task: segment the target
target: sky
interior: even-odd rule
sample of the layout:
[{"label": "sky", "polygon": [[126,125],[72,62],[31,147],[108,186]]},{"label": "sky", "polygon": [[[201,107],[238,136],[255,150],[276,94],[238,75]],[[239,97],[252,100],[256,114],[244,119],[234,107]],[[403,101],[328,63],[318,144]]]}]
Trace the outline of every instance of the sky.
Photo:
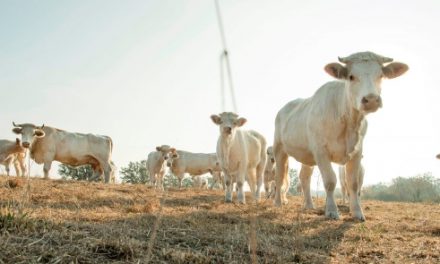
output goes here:
[{"label": "sky", "polygon": [[[43,124],[73,132],[92,133],[111,136],[114,142],[113,160],[120,169],[132,161],[141,161],[158,145],[167,144],[179,149],[195,152],[215,152],[219,129],[210,119],[210,115],[232,110],[230,94],[226,94],[226,110],[221,107],[219,59],[222,49],[214,1],[180,0],[90,0],[86,1],[64,0],[0,0],[0,138],[13,140],[12,122]],[[382,88],[383,109],[367,116],[369,127],[364,143],[365,185],[389,181],[398,176],[408,177],[427,172],[440,178],[440,161],[434,157],[440,152],[440,74],[436,72],[440,59],[439,46],[440,2],[435,0],[405,1],[361,1],[219,0],[230,59],[237,105],[237,113],[248,120],[243,128],[259,131],[269,143],[273,142],[274,120],[279,109],[292,99],[310,97],[323,83],[334,80],[322,70],[326,64],[359,51],[372,51],[409,65],[410,70],[399,78],[383,81]],[[42,175],[42,165],[31,163],[32,174]],[[289,166],[299,170],[300,164],[292,159]],[[54,164],[50,175],[56,178],[58,166]]]}]

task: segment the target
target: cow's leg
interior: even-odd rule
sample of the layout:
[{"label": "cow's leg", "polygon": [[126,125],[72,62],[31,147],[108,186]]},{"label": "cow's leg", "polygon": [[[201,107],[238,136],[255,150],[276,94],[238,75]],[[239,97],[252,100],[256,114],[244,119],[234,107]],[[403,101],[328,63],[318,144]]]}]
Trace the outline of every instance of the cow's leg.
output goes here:
[{"label": "cow's leg", "polygon": [[[335,172],[332,168],[331,163],[326,153],[315,155],[316,161],[322,176],[323,181],[326,192],[326,196],[325,215],[328,218],[335,219],[339,219],[339,215],[336,203],[334,197],[334,191],[336,186],[337,180]],[[303,188],[304,192],[306,192],[305,187],[304,185]],[[310,199],[311,201],[311,196]]]},{"label": "cow's leg", "polygon": [[182,188],[182,184],[184,176],[184,173],[179,173],[175,176],[177,176],[179,182],[178,185],[180,186],[178,186],[180,190]]},{"label": "cow's leg", "polygon": [[289,190],[290,184],[290,177],[286,177],[285,180],[284,184],[283,182],[283,187],[284,189],[282,191],[283,196],[282,198],[287,201],[287,194]]},{"label": "cow's leg", "polygon": [[314,167],[303,164],[302,165],[300,170],[299,179],[301,184],[302,191],[304,195],[304,207],[307,209],[313,209],[314,207],[310,188],[311,180],[311,176],[313,172]]},{"label": "cow's leg", "polygon": [[362,211],[360,203],[360,199],[359,195],[361,184],[359,180],[359,174],[361,170],[360,160],[361,154],[358,154],[353,157],[353,159],[346,163],[346,177],[347,187],[349,195],[350,207],[350,211],[352,216],[362,221],[365,221],[365,217]]},{"label": "cow's leg", "polygon": [[271,185],[272,185],[270,181],[267,178],[265,174],[264,179],[264,186],[266,197],[266,198],[270,198],[269,197],[271,194]]},{"label": "cow's leg", "polygon": [[44,163],[43,170],[44,174],[44,178],[47,179],[49,178],[49,172],[51,168],[52,161],[45,161]]},{"label": "cow's leg", "polygon": [[256,173],[256,168],[250,168],[252,169],[248,169],[248,182],[250,189],[251,193],[254,197],[256,200],[256,202],[258,202],[260,198],[260,196],[257,185],[256,181],[257,181],[256,177],[257,177]]},{"label": "cow's leg", "polygon": [[232,202],[232,190],[233,188],[232,175],[231,175],[228,173],[224,172],[225,182],[226,188],[224,189],[225,191],[225,202]]},{"label": "cow's leg", "polygon": [[283,204],[287,204],[288,201],[283,196],[281,192],[281,188],[284,182],[285,182],[285,178],[288,177],[288,156],[284,151],[282,148],[281,144],[277,145],[274,144],[274,152],[276,164],[275,177],[276,190],[275,193],[275,199],[274,201],[275,205],[279,207]]},{"label": "cow's leg", "polygon": [[10,164],[8,163],[6,163],[5,166],[6,173],[9,178],[10,175]]},{"label": "cow's leg", "polygon": [[163,179],[165,172],[163,171],[159,171],[161,172],[157,173],[156,185],[156,189],[157,188],[163,191],[164,190]]},{"label": "cow's leg", "polygon": [[17,177],[21,176],[22,173],[19,162],[17,161],[19,160],[15,160],[14,163],[14,167],[16,174]]},{"label": "cow's leg", "polygon": [[361,163],[358,176],[359,184],[359,189],[358,194],[360,198],[361,193],[361,189],[363,184],[364,176],[364,174],[365,172],[363,167]]},{"label": "cow's leg", "polygon": [[269,193],[270,191],[270,196],[267,198],[273,198],[271,199],[275,198],[276,190],[276,185],[275,181],[270,181],[270,185],[269,183],[270,188]]},{"label": "cow's leg", "polygon": [[265,165],[266,161],[264,161],[264,164],[261,160],[256,169],[257,191],[256,189],[257,194],[256,192],[257,201],[259,200],[261,195],[260,195],[262,184],[263,186],[264,173]]},{"label": "cow's leg", "polygon": [[28,174],[27,166],[25,161],[24,159],[19,161],[19,165],[21,169],[21,176],[24,177]]},{"label": "cow's leg", "polygon": [[[345,206],[346,200],[347,191],[346,188],[346,177],[345,166],[342,168],[340,168],[340,173],[339,177],[341,189],[342,197],[342,204],[344,204]],[[344,170],[343,172],[341,171]],[[345,174],[342,174],[343,173]]]},{"label": "cow's leg", "polygon": [[101,165],[103,171],[104,177],[104,181],[105,183],[109,183],[110,181],[111,176],[112,172],[112,167],[110,163],[111,162],[102,162]]}]

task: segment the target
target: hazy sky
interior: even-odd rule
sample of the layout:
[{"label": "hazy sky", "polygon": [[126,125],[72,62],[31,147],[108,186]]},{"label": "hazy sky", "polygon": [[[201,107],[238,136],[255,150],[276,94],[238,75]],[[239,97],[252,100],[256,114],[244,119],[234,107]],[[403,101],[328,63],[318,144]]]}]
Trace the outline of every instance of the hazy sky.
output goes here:
[{"label": "hazy sky", "polygon": [[[214,1],[166,0],[145,1],[73,0],[0,0],[0,86],[1,92],[0,139],[14,139],[11,122],[44,124],[74,132],[93,133],[112,136],[114,143],[113,159],[119,168],[133,161],[143,160],[156,145],[166,144],[191,152],[214,152],[219,131],[210,119],[209,115],[221,112],[219,59],[221,51],[221,42],[216,18]],[[382,96],[385,107],[368,116],[369,126],[364,146],[365,184],[388,182],[396,176],[410,176],[429,171],[440,177],[440,161],[434,158],[440,151],[440,75],[437,71],[440,60],[440,1],[320,1],[220,0],[236,91],[239,114],[249,120],[245,128],[258,130],[272,143],[275,115],[284,104],[298,97],[309,97],[324,83],[333,79],[322,70],[326,64],[355,52],[369,50],[408,64],[411,69],[400,78],[384,81]],[[33,163],[32,172],[42,175],[42,166]],[[299,169],[299,163],[291,161],[291,167]],[[56,176],[55,165],[50,174]]]}]

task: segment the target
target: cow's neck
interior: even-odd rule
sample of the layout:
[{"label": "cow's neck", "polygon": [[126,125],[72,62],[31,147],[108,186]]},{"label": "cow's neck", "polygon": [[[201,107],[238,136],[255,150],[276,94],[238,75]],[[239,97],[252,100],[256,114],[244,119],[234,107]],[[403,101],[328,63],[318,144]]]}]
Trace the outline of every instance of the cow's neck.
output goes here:
[{"label": "cow's neck", "polygon": [[362,131],[365,120],[365,115],[356,109],[353,108],[342,118],[344,127],[342,137],[344,138],[346,147],[346,155],[349,161],[351,160],[355,154],[359,152],[361,148],[363,136]]},{"label": "cow's neck", "polygon": [[221,158],[223,162],[223,169],[229,169],[229,158],[232,145],[234,138],[231,136],[225,136],[221,135],[219,139],[220,143],[221,153],[222,157]]}]

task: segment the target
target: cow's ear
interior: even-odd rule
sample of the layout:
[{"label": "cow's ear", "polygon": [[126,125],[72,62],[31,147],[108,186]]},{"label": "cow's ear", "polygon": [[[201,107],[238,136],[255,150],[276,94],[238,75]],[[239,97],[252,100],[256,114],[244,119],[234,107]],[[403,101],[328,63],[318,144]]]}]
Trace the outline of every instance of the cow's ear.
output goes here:
[{"label": "cow's ear", "polygon": [[13,133],[17,134],[21,134],[22,132],[22,128],[18,127],[16,127],[12,129]]},{"label": "cow's ear", "polygon": [[175,159],[179,158],[179,155],[177,153],[173,153],[172,155],[173,159]]},{"label": "cow's ear", "polygon": [[216,115],[211,115],[211,119],[215,124],[220,125],[222,123],[221,118],[220,116]]},{"label": "cow's ear", "polygon": [[159,146],[157,146],[156,149],[157,151],[161,151],[161,147]]},{"label": "cow's ear", "polygon": [[45,136],[45,132],[43,130],[39,129],[35,129],[34,134],[36,137],[41,138]]},{"label": "cow's ear", "polygon": [[338,63],[330,63],[325,66],[324,69],[327,73],[337,79],[346,79],[348,75],[348,71],[347,68],[342,65]]},{"label": "cow's ear", "polygon": [[242,117],[238,119],[237,120],[237,126],[240,127],[244,125],[247,121],[247,119]]},{"label": "cow's ear", "polygon": [[403,63],[395,62],[387,65],[382,68],[383,72],[383,73],[386,77],[390,79],[398,77],[403,74],[409,69],[408,65],[407,65]]}]

